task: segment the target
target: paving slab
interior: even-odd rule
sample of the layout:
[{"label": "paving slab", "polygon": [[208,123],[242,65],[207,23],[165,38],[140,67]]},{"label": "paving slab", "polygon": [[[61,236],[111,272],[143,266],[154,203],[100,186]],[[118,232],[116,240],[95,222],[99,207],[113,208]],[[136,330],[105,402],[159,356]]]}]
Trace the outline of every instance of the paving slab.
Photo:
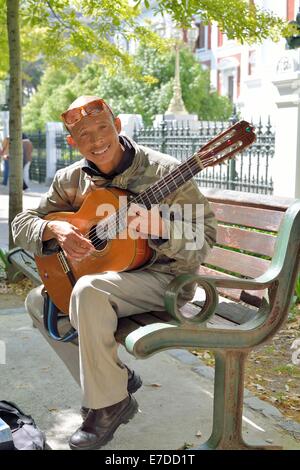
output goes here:
[{"label": "paving slab", "polygon": [[[160,353],[145,360],[136,360],[122,348],[120,352],[122,360],[139,372],[143,379],[143,387],[135,394],[141,411],[126,426],[122,425],[117,431],[113,440],[102,449],[109,450],[177,450],[187,446],[196,447],[207,440],[211,432],[213,395],[213,380],[194,371],[200,360],[187,351],[176,350]],[[19,307],[11,309],[7,308],[0,310],[0,338],[2,349],[0,356],[0,399],[14,401],[27,413],[32,415],[41,429],[45,431],[49,447],[54,450],[68,449],[68,438],[81,422],[79,411],[81,399],[80,389],[64,365],[40,334],[38,330],[32,327],[32,323],[26,312]],[[271,415],[265,416],[260,410],[246,406],[244,410],[244,437],[252,443],[259,441],[281,445],[285,449],[300,449],[300,442],[295,436],[295,429],[283,430]]]}]

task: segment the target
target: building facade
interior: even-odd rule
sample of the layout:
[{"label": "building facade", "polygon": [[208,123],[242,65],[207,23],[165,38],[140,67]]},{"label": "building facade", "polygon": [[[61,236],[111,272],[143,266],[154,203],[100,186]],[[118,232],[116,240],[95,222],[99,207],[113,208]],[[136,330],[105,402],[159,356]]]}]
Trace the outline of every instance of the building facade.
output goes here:
[{"label": "building facade", "polygon": [[[298,51],[286,50],[286,42],[283,38],[277,43],[266,39],[262,44],[244,45],[239,44],[234,40],[230,40],[221,32],[216,24],[206,26],[196,21],[199,30],[195,52],[201,64],[210,70],[211,84],[213,88],[218,90],[219,94],[227,96],[235,103],[242,117],[255,122],[260,118],[266,121],[270,117],[273,122],[276,111],[276,97],[278,93],[272,82],[279,71],[289,65],[290,61],[299,60]],[[299,0],[255,0],[256,5],[270,11],[287,20],[294,20],[299,8]]]}]

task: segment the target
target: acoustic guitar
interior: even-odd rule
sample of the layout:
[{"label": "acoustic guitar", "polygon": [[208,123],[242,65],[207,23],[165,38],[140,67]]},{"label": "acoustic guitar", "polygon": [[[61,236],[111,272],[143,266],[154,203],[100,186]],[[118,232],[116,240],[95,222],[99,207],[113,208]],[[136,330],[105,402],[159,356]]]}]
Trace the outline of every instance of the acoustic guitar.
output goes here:
[{"label": "acoustic guitar", "polygon": [[[50,255],[42,256],[36,256],[35,259],[40,276],[52,301],[62,313],[68,314],[71,292],[77,280],[83,275],[99,273],[110,271],[120,272],[135,269],[143,265],[150,259],[152,252],[146,238],[118,237],[121,232],[127,230],[126,217],[131,202],[149,208],[160,203],[169,195],[182,186],[204,168],[218,164],[232,157],[243,150],[254,142],[256,138],[252,125],[245,121],[240,121],[218,135],[201,148],[191,157],[179,165],[167,175],[139,194],[129,197],[129,204],[119,206],[119,197],[130,195],[127,191],[116,188],[99,188],[89,193],[80,208],[77,212],[57,212],[49,213],[44,219],[66,221],[77,227],[81,233],[91,240],[96,250],[91,254],[78,261],[66,257],[62,249]],[[111,204],[115,209],[114,215],[96,215],[100,204]]]}]

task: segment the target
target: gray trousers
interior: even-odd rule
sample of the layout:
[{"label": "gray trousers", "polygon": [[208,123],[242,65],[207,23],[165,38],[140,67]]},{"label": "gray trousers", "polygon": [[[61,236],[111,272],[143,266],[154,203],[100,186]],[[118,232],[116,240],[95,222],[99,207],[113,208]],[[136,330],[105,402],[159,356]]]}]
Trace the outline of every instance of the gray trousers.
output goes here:
[{"label": "gray trousers", "polygon": [[164,310],[164,297],[167,286],[174,277],[170,274],[160,273],[144,270],[145,271],[117,273],[111,272],[100,274],[83,276],[77,282],[73,290],[70,302],[70,320],[73,327],[77,329],[79,341],[79,355],[80,379],[83,396],[83,406],[95,409],[110,406],[124,399],[127,395],[127,385],[128,377],[126,369],[118,357],[118,346],[114,335],[117,328],[118,318],[153,310]]}]

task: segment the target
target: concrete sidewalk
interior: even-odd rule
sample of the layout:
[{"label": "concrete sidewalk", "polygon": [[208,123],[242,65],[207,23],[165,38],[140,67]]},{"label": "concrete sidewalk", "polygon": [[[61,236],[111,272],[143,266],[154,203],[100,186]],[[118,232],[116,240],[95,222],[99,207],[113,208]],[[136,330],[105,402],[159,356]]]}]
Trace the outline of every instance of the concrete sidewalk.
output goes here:
[{"label": "concrete sidewalk", "polygon": [[[119,450],[148,449],[152,450],[177,449],[187,446],[197,446],[206,441],[211,433],[213,393],[213,369],[204,365],[197,357],[184,350],[174,350],[158,354],[146,360],[136,360],[122,348],[121,353],[122,359],[141,374],[145,385],[136,393],[141,412],[125,426],[121,426],[117,431],[113,440],[104,449],[109,450]],[[53,449],[68,449],[68,437],[81,423],[79,412],[81,396],[80,390],[64,365],[36,329],[34,329],[20,299],[0,292],[0,400],[4,399],[16,402],[25,412],[32,415],[41,429],[45,431],[49,446]],[[246,392],[244,412],[244,435],[246,440],[252,443],[259,441],[271,444],[281,445],[285,449],[300,449],[300,425],[283,417],[278,409]],[[2,186],[0,190],[0,247],[7,248],[8,230],[7,224],[8,212],[8,190]],[[46,186],[32,183],[32,190],[24,193],[24,207],[35,207],[41,194],[47,190]]]},{"label": "concrete sidewalk", "polygon": [[[121,356],[124,361],[140,373],[143,379],[143,387],[135,394],[141,410],[126,426],[121,426],[115,434],[115,438],[104,448],[108,450],[124,450],[145,449],[154,450],[171,449],[176,450],[186,446],[197,446],[205,441],[210,435],[212,419],[213,370],[201,363],[198,358],[183,350],[174,350],[158,354],[146,360],[136,360],[122,348]],[[6,347],[6,357],[0,358],[0,398],[16,402],[25,412],[32,415],[40,427],[46,433],[48,445],[53,449],[68,449],[68,437],[81,423],[79,412],[81,395],[79,388],[63,364],[37,330],[33,328],[29,317],[25,312],[23,306],[0,309],[0,339]],[[246,440],[252,443],[259,441],[271,444],[282,445],[284,449],[300,449],[300,425],[285,420],[277,409],[246,392],[244,414],[244,435]],[[285,431],[281,426],[289,427],[290,431]]]}]

